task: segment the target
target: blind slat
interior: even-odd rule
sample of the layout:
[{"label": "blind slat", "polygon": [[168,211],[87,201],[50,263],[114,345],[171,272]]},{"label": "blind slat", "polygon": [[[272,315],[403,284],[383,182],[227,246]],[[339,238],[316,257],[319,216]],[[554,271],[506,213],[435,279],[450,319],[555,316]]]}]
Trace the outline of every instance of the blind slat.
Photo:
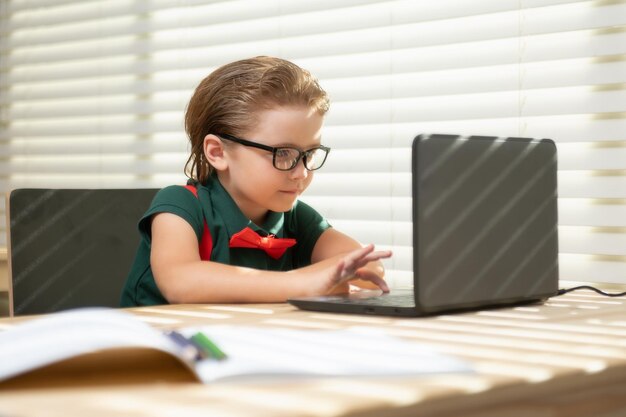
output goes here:
[{"label": "blind slat", "polygon": [[[366,172],[342,173],[325,173],[321,171],[315,174],[315,179],[307,191],[307,195],[354,196],[390,196],[411,197],[411,173],[396,172],[395,168],[393,173],[377,173]],[[626,198],[626,170],[615,173],[608,173],[603,175],[594,171],[559,171],[558,191],[561,198]]]},{"label": "blind slat", "polygon": [[572,254],[560,254],[559,259],[559,275],[561,280],[588,282],[592,282],[623,283],[626,275],[626,261],[622,261],[618,258],[612,259],[594,258],[593,256]]},{"label": "blind slat", "polygon": [[625,230],[618,228],[608,228],[597,230],[587,227],[560,226],[559,231],[559,250],[564,253],[575,254],[582,254],[605,255],[626,256],[626,237]]},{"label": "blind slat", "polygon": [[[308,196],[304,195],[303,200],[317,208],[329,218],[342,219],[367,220],[373,218],[391,218],[395,221],[411,222],[411,199],[407,197],[364,197],[346,196],[342,197],[330,196]],[[559,203],[559,224],[569,226],[620,227],[626,227],[626,201],[622,199],[570,199],[560,198]]]},{"label": "blind slat", "polygon": [[[367,49],[354,50],[349,44],[344,51],[338,51],[330,55],[320,54],[302,55],[306,50],[300,46],[310,41],[305,38],[294,43],[293,61],[310,69],[321,79],[384,74],[390,72],[403,73],[501,65],[521,63],[517,51],[521,43],[515,38],[473,41],[467,40],[456,44],[405,48],[390,48],[390,44],[382,45],[366,43]],[[11,64],[11,55],[0,63],[0,68],[20,68],[20,71],[7,74],[11,83],[53,80],[69,80],[107,76],[117,76],[130,73],[149,74],[180,69],[180,59],[184,60],[187,68],[197,68],[206,71],[226,61],[257,54],[259,50],[280,53],[287,47],[281,39],[262,41],[253,41],[236,46],[219,46],[189,49],[188,45],[159,53],[139,39],[131,44],[137,47],[113,56],[97,55],[90,58],[72,59],[72,63],[46,60],[31,52],[28,56],[28,60],[41,63],[29,64],[25,62]],[[526,37],[524,43],[524,63],[539,62],[591,57],[595,59],[623,55],[626,32],[618,30],[606,33],[588,30],[562,34],[552,34]],[[151,59],[145,59],[140,53],[147,54]],[[355,42],[362,43],[357,36]]]},{"label": "blind slat", "polygon": [[[618,86],[624,78],[620,75],[626,71],[626,60],[614,62],[595,62],[587,58],[568,60],[552,61],[533,64],[478,67],[449,70],[380,75],[364,77],[338,78],[324,80],[324,87],[336,102],[344,101],[371,100],[392,97],[427,97],[437,95],[446,95],[496,92],[519,89],[520,85],[525,89],[531,89],[585,86],[600,88],[604,86]],[[187,98],[190,90],[195,87],[195,80],[166,79],[144,80],[126,76],[99,80],[104,100],[135,94],[181,94]],[[85,97],[84,101],[93,101],[89,87],[93,84],[93,80],[43,83],[35,87],[25,88],[15,86],[9,94],[3,98],[3,102],[19,103],[23,102],[36,105],[37,101],[54,103],[61,99],[67,99]],[[174,105],[180,105],[177,101]]]},{"label": "blind slat", "polygon": [[[535,116],[547,113],[554,114],[576,114],[616,112],[626,107],[626,90],[609,84],[604,86],[556,88],[536,90],[527,90],[522,94],[518,91],[446,95],[426,97],[352,101],[348,102],[335,101],[332,112],[328,117],[328,124],[358,124],[365,119],[369,122],[389,123],[392,119],[398,122],[421,120],[425,121],[454,119],[462,116],[479,119],[518,116]],[[39,127],[46,123],[46,119],[65,117],[123,115],[127,114],[146,115],[163,112],[174,112],[184,107],[189,98],[189,92],[173,92],[153,95],[151,100],[138,100],[131,96],[123,96],[95,101],[88,98],[23,104],[17,103],[7,111],[7,120],[24,120],[40,119]]]}]

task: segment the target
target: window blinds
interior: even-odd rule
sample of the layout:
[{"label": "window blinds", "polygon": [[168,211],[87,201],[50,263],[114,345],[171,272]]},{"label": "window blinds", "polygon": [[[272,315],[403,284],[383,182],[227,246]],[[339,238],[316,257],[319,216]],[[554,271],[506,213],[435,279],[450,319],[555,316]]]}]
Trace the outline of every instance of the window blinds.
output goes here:
[{"label": "window blinds", "polygon": [[262,1],[152,0],[6,0],[0,3],[0,187],[3,191],[20,187],[157,187],[185,181],[182,171],[188,150],[182,122],[184,108],[196,84],[214,68],[237,59],[259,55],[273,55],[292,60],[315,74],[333,98],[322,141],[333,149],[325,167],[317,175],[304,200],[315,206],[338,228],[365,242],[373,242],[396,253],[387,263],[394,287],[408,285],[411,267],[410,143],[421,132],[549,137],[557,142],[559,157],[560,279],[579,281],[626,282],[626,1],[500,0],[377,1],[373,0]]}]

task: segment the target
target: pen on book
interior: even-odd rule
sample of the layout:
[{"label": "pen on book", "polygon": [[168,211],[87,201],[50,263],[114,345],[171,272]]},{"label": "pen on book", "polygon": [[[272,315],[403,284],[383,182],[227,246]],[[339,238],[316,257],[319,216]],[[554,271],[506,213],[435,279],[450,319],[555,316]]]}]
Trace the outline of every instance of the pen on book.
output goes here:
[{"label": "pen on book", "polygon": [[176,331],[172,330],[165,333],[179,348],[181,353],[184,358],[193,361],[201,359],[204,357],[203,352],[193,343],[183,335]]},{"label": "pen on book", "polygon": [[208,357],[218,360],[222,360],[227,358],[227,355],[212,341],[202,332],[198,332],[192,336],[191,336],[190,340],[198,345],[204,352]]}]

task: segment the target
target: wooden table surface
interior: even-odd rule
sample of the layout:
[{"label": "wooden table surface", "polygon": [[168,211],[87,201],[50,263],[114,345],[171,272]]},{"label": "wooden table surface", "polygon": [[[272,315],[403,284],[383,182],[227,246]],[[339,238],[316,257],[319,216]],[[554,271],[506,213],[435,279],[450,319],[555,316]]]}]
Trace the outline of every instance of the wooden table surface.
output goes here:
[{"label": "wooden table surface", "polygon": [[[0,388],[0,416],[215,416],[438,416],[453,417],[588,416],[601,417],[626,415],[626,302],[621,298],[607,298],[588,291],[579,291],[551,299],[546,304],[422,318],[396,318],[304,312],[285,304],[257,305],[178,305],[128,309],[156,328],[178,328],[193,325],[223,324],[322,329],[338,329],[364,325],[384,328],[390,334],[437,348],[441,352],[463,358],[474,366],[476,373],[422,376],[404,379],[384,378],[335,378],[264,382],[217,382],[204,385],[161,375],[149,375],[141,381],[124,376],[114,381],[76,378],[67,383],[44,387]],[[0,331],[30,318],[0,319]]]}]

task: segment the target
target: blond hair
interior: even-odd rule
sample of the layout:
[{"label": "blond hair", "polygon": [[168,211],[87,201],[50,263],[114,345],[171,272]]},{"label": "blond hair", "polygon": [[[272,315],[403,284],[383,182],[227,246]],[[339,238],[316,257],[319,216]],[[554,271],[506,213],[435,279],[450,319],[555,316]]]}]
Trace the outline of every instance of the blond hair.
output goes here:
[{"label": "blond hair", "polygon": [[203,149],[204,138],[209,134],[227,134],[238,136],[253,129],[258,122],[257,117],[259,111],[285,106],[302,106],[314,109],[322,116],[329,110],[329,98],[318,82],[309,72],[290,62],[279,58],[262,56],[238,61],[222,66],[207,76],[197,87],[188,105],[185,117],[185,129],[191,144],[191,154],[185,166],[187,176],[202,183],[206,182],[214,169],[206,159]]}]

